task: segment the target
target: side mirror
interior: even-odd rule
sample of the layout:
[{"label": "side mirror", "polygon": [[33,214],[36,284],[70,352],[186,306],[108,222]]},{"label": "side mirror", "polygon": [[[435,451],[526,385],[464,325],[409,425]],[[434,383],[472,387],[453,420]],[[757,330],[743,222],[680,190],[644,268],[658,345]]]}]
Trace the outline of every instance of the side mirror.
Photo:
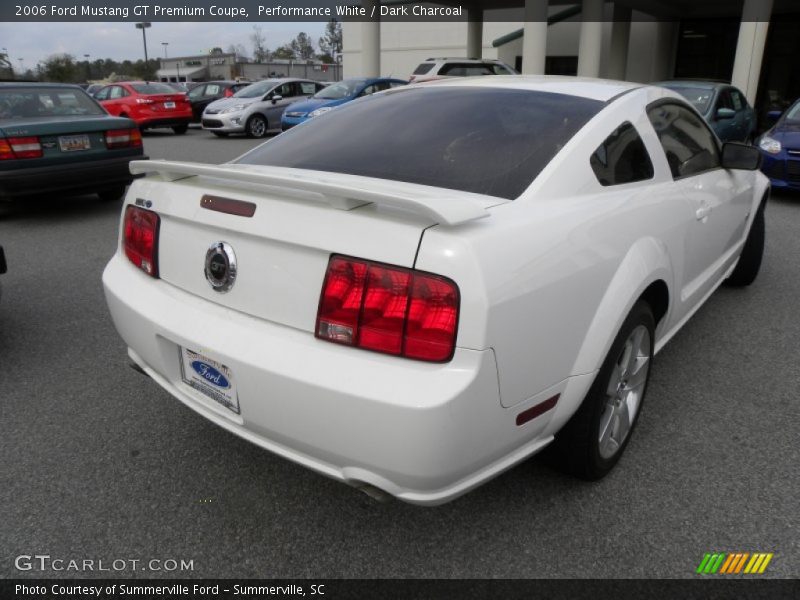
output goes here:
[{"label": "side mirror", "polygon": [[282,100],[284,98],[280,95],[273,95],[271,99],[272,103],[272,104],[276,104],[277,102]]},{"label": "side mirror", "polygon": [[758,170],[761,164],[761,154],[757,147],[733,142],[723,144],[722,155],[722,167],[726,169],[754,170]]},{"label": "side mirror", "polygon": [[720,120],[727,119],[731,119],[735,117],[736,111],[732,109],[728,108],[719,108],[716,114],[716,118]]},{"label": "side mirror", "polygon": [[783,113],[779,110],[774,110],[767,113],[766,117],[768,124],[772,125],[776,123],[780,118]]}]

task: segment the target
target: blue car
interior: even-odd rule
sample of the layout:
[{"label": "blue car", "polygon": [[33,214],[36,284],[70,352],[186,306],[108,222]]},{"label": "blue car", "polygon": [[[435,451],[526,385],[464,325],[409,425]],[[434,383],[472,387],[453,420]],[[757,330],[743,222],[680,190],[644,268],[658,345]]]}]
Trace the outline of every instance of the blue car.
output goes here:
[{"label": "blue car", "polygon": [[682,95],[698,110],[717,135],[722,142],[736,141],[740,142],[751,143],[754,136],[756,125],[756,115],[743,93],[735,87],[724,83],[687,80],[662,82],[655,84],[665,87]]},{"label": "blue car", "polygon": [[284,131],[307,120],[325,113],[342,104],[378,92],[401,86],[407,85],[407,81],[390,78],[351,78],[340,81],[325,88],[307,100],[303,100],[290,105],[284,112],[281,120],[282,130]]},{"label": "blue car", "polygon": [[761,170],[770,178],[773,188],[784,188],[800,190],[800,98],[789,109],[780,116],[774,126],[763,134],[758,141],[758,146],[761,151],[763,158]]}]

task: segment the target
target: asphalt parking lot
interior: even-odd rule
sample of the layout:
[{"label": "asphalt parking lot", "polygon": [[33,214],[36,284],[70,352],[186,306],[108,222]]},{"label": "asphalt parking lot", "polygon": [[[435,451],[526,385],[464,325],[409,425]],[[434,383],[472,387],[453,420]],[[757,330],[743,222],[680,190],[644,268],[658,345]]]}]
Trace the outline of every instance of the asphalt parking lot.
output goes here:
[{"label": "asphalt parking lot", "polygon": [[[800,319],[796,318],[800,289],[800,196],[776,195],[767,208],[767,248],[761,274],[752,288],[719,290],[656,359],[646,404],[628,450],[613,473],[602,482],[586,483],[559,474],[538,458],[524,463],[456,501],[438,508],[421,508],[397,502],[378,503],[356,491],[261,450],[201,418],[129,367],[124,345],[115,332],[105,306],[100,275],[116,244],[120,203],[103,204],[94,197],[42,199],[10,208],[0,218],[0,240],[10,262],[0,301],[0,451],[5,466],[0,472],[0,577],[42,577],[42,572],[16,570],[16,556],[39,553],[67,559],[193,560],[194,570],[169,575],[199,577],[692,577],[705,552],[774,552],[766,577],[797,577],[800,573],[800,398]],[[186,135],[148,133],[144,148],[151,157],[223,163],[260,142],[243,138],[221,139],[194,128]],[[164,576],[165,572],[122,570],[120,576]],[[45,572],[45,576],[92,576],[91,572]]]}]

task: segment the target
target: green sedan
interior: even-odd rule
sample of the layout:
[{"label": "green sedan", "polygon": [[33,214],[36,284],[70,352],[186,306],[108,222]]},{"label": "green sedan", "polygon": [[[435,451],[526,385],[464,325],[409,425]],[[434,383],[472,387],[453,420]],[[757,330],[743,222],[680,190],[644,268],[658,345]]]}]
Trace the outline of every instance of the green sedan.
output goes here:
[{"label": "green sedan", "polygon": [[116,200],[124,194],[125,188],[133,179],[128,167],[130,160],[144,159],[141,135],[134,122],[126,118],[112,117],[93,99],[77,86],[62,84],[18,82],[0,83],[0,202],[28,196],[51,193],[68,194],[96,193],[104,200]]}]

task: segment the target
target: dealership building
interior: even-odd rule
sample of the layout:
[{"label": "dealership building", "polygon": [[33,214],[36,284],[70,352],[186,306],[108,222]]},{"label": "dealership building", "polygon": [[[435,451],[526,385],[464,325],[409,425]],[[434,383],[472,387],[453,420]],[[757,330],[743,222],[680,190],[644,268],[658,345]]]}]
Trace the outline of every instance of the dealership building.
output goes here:
[{"label": "dealership building", "polygon": [[[796,0],[623,0],[619,2],[544,0],[441,0],[437,6],[463,6],[467,17],[461,22],[428,21],[424,22],[345,22],[343,26],[343,73],[345,77],[387,75],[408,78],[419,63],[429,57],[473,57],[498,58],[525,74],[556,74],[619,79],[644,83],[679,78],[729,81],[741,89],[762,115],[769,109],[783,108],[800,95],[800,3]],[[424,3],[396,0],[363,0],[362,5],[410,6]]]}]

